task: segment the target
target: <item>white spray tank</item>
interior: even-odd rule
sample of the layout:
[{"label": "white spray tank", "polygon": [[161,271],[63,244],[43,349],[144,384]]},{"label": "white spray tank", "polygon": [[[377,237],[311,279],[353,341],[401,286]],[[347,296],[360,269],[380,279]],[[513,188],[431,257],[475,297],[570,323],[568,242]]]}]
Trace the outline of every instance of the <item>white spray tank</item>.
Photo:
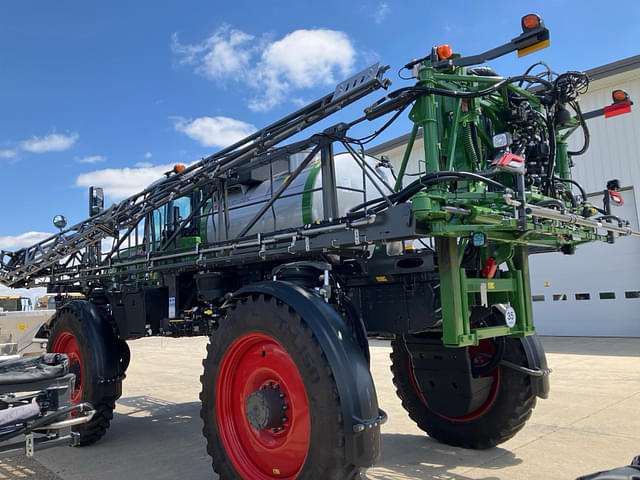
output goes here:
[{"label": "white spray tank", "polygon": [[[323,219],[323,199],[320,154],[311,163],[309,167],[303,170],[275,203],[249,231],[247,235],[299,228],[305,225],[312,224]],[[380,161],[370,156],[365,156],[365,161],[384,182],[380,180],[370,171],[369,172],[378,187],[364,174],[361,165],[348,153],[341,153],[334,156],[337,196],[338,216],[344,216],[353,207],[365,201],[381,197],[378,188],[387,194],[393,193],[389,187],[393,185],[389,167],[383,166]],[[236,237],[271,196],[271,191],[276,191],[289,175],[288,171],[284,172],[253,186],[249,187],[238,185],[237,189],[231,189],[228,194],[229,238]],[[212,242],[224,239],[223,232],[219,231],[218,204],[213,204],[213,214],[208,216],[206,242]],[[300,153],[290,157],[290,168],[291,172],[305,157],[307,153]],[[364,184],[366,194],[362,192]]]}]

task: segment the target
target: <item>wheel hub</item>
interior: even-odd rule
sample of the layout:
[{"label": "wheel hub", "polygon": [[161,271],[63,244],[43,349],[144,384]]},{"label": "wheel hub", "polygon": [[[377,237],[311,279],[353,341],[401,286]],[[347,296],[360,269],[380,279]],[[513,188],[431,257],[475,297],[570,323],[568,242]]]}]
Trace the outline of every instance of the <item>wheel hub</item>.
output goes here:
[{"label": "wheel hub", "polygon": [[82,383],[81,376],[81,369],[79,361],[76,360],[71,362],[69,366],[69,373],[73,373],[74,374],[76,378],[75,380],[75,384],[79,385]]},{"label": "wheel hub", "polygon": [[260,387],[260,389],[249,394],[245,404],[247,418],[252,427],[257,430],[271,429],[274,433],[285,428],[283,423],[287,421],[286,410],[289,408],[284,399],[286,395],[280,391],[280,385],[270,382]]},{"label": "wheel hub", "polygon": [[82,359],[77,341],[73,334],[67,331],[63,331],[55,340],[51,349],[52,352],[63,353],[67,355],[69,360],[69,368],[70,372],[75,374],[74,390],[71,393],[71,404],[77,404],[82,401],[83,391],[82,384],[83,386],[83,370]]},{"label": "wheel hub", "polygon": [[294,479],[303,468],[309,450],[311,430],[309,404],[303,382],[296,364],[285,348],[272,337],[259,333],[243,334],[228,347],[220,365],[216,385],[217,392],[215,410],[221,438],[226,452],[241,478],[260,480],[279,478]]}]

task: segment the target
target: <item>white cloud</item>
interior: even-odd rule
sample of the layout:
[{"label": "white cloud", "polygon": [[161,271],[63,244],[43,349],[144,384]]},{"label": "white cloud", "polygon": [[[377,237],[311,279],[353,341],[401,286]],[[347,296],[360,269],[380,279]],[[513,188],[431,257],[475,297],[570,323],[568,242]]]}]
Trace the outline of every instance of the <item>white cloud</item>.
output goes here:
[{"label": "white cloud", "polygon": [[175,129],[180,132],[199,142],[202,146],[226,146],[236,142],[247,136],[256,130],[254,126],[245,122],[227,117],[222,116],[212,117],[205,116],[192,120],[179,117],[173,117]]},{"label": "white cloud", "polygon": [[172,50],[181,57],[181,63],[194,64],[197,72],[214,79],[222,79],[231,74],[240,74],[244,75],[248,67],[254,48],[249,44],[255,38],[251,35],[236,29],[232,29],[228,26],[223,26],[212,35],[199,44],[191,45],[184,45],[179,42],[177,32],[172,35]]},{"label": "white cloud", "polygon": [[79,158],[81,157],[76,157],[76,162],[80,163],[93,164],[105,161],[106,157],[99,155],[92,155]]},{"label": "white cloud", "polygon": [[0,150],[0,158],[5,159],[11,159],[17,156],[17,151],[15,150],[10,149],[6,149],[4,150]]},{"label": "white cloud", "polygon": [[24,150],[35,153],[44,153],[54,151],[63,151],[68,149],[75,143],[79,136],[76,132],[68,135],[53,133],[42,137],[38,137],[34,136],[30,139],[21,142],[20,146]]},{"label": "white cloud", "polygon": [[264,50],[253,81],[255,87],[264,86],[264,94],[253,99],[248,106],[253,110],[262,111],[268,110],[281,103],[291,88],[308,88],[321,85],[332,85],[338,82],[334,74],[338,73],[341,79],[347,76],[352,71],[355,58],[355,51],[347,35],[339,31],[319,29],[315,30],[297,30],[270,44]]},{"label": "white cloud", "polygon": [[154,165],[150,162],[138,162],[133,166],[140,168],[149,168],[153,166]]},{"label": "white cloud", "polygon": [[373,17],[376,24],[382,24],[386,18],[391,11],[390,7],[386,2],[381,2],[378,6],[376,11],[373,13]]},{"label": "white cloud", "polygon": [[53,235],[52,233],[32,231],[14,236],[0,236],[0,249],[11,250],[16,250],[20,248],[33,245]]},{"label": "white cloud", "polygon": [[172,39],[172,50],[179,59],[179,63],[194,65],[194,71],[214,80],[236,80],[248,85],[260,93],[250,101],[249,106],[252,110],[266,111],[282,102],[292,89],[308,88],[337,83],[336,75],[341,80],[354,70],[355,50],[348,37],[344,32],[325,29],[295,30],[277,41],[267,42],[244,32],[226,26],[216,32],[212,36],[197,44],[185,45],[179,42],[176,33]]},{"label": "white cloud", "polygon": [[149,159],[152,157],[152,153],[151,152],[147,152],[144,154],[144,158]]},{"label": "white cloud", "polygon": [[146,165],[135,168],[126,168],[116,169],[112,168],[99,170],[81,174],[76,179],[76,186],[85,188],[92,185],[103,187],[106,198],[105,204],[126,198],[141,191],[149,185],[164,176],[162,175],[173,168],[173,164],[168,164],[152,166]]}]

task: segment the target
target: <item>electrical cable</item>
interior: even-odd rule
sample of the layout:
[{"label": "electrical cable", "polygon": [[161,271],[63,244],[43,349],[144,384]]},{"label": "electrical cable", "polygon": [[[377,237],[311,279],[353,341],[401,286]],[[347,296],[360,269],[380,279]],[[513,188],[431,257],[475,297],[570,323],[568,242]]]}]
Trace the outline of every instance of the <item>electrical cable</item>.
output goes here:
[{"label": "electrical cable", "polygon": [[403,80],[410,80],[414,77],[411,76],[407,77],[403,77],[401,74],[402,71],[406,69],[410,71],[406,66],[404,66],[400,68],[397,73],[398,77]]},{"label": "electrical cable", "polygon": [[389,127],[399,116],[408,106],[410,104],[405,104],[401,109],[397,110],[395,114],[381,127],[375,131],[371,134],[362,138],[354,139],[350,137],[345,137],[345,139],[351,143],[357,143],[361,145],[361,146],[370,142],[373,140]]},{"label": "electrical cable", "polygon": [[[541,65],[546,67],[546,71],[539,74],[539,75],[547,74],[547,81],[551,82],[554,75],[559,75],[555,71],[551,70],[550,66],[544,61],[539,61],[529,66],[523,75],[529,75],[532,70],[537,66]],[[518,86],[521,88],[525,80],[521,80]]]}]

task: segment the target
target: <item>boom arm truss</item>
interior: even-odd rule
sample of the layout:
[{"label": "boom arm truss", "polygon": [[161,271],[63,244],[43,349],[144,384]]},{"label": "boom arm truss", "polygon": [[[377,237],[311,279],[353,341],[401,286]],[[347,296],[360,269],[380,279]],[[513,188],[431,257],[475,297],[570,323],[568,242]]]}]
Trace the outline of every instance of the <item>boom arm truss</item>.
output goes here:
[{"label": "boom arm truss", "polygon": [[[218,179],[227,179],[234,169],[258,165],[266,160],[272,150],[280,143],[374,91],[391,85],[389,80],[382,77],[387,68],[376,63],[339,84],[333,92],[222,150],[151,186],[96,215],[34,245],[14,252],[1,251],[0,256],[0,283],[15,288],[36,286],[42,277],[53,277],[57,271],[69,272],[69,267],[75,265],[78,269],[89,264],[110,264],[113,255],[122,243],[127,240],[147,214],[176,198],[181,197]],[[115,242],[111,252],[105,259],[88,258],[89,247],[96,245],[106,237],[113,237]],[[126,230],[125,235],[120,235],[121,230]]]}]

